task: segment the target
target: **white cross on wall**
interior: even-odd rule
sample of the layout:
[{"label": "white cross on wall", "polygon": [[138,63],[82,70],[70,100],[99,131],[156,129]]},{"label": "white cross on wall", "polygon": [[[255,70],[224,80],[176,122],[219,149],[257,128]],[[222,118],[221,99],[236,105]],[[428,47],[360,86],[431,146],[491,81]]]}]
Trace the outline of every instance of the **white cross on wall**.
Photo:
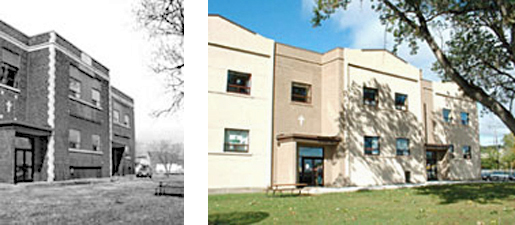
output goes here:
[{"label": "white cross on wall", "polygon": [[299,123],[302,127],[305,119],[302,115],[301,115],[298,117]]},{"label": "white cross on wall", "polygon": [[6,104],[7,108],[7,112],[11,112],[12,105],[11,101],[8,101]]}]

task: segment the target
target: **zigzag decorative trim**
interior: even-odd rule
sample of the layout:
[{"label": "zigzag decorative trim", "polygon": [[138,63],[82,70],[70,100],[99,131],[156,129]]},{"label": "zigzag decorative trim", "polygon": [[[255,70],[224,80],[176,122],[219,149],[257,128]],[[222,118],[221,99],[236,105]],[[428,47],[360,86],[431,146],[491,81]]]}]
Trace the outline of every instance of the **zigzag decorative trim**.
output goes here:
[{"label": "zigzag decorative trim", "polygon": [[[54,45],[49,45],[49,66],[48,77],[49,75],[48,81],[49,85],[48,86],[48,123],[51,127],[55,129],[55,76],[56,66],[55,68],[56,60],[56,50]],[[51,182],[55,180],[55,167],[54,163],[55,157],[54,158],[55,150],[55,133],[53,132],[49,139],[47,151],[48,164],[47,173],[47,181]],[[50,43],[55,43],[56,38],[56,34],[52,31],[50,34]]]}]

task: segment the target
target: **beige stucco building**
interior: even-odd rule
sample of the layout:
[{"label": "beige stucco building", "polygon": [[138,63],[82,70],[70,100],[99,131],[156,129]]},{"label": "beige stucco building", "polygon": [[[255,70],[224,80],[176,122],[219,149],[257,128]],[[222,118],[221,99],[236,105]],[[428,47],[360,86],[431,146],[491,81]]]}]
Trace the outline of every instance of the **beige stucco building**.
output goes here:
[{"label": "beige stucco building", "polygon": [[[235,119],[219,120],[224,115],[212,109],[219,105],[227,106],[232,99],[215,98],[215,89],[221,90],[220,96],[233,95],[222,90],[232,82],[227,77],[232,73],[222,68],[253,65],[253,62],[243,62],[244,56],[237,60],[230,57],[241,57],[235,53],[227,58],[215,50],[212,38],[223,34],[237,39],[234,44],[249,41],[237,49],[251,49],[257,44],[250,32],[219,16],[209,16],[209,21],[209,163],[209,188],[258,188],[275,184],[306,183],[311,186],[363,186],[402,183],[423,183],[429,180],[467,180],[480,178],[480,165],[478,127],[476,103],[463,96],[456,84],[431,82],[422,79],[422,71],[385,50],[361,50],[337,48],[325,53],[319,53],[267,40],[271,51],[263,54],[271,57],[262,57],[262,70],[266,70],[273,82],[260,87],[252,81],[252,91],[258,89],[267,90],[270,98],[263,98],[261,104],[273,104],[273,112],[267,114],[256,111],[239,114],[246,121],[273,121],[269,128],[273,131],[263,144],[272,144],[256,150],[270,157],[265,164],[238,164],[250,153],[216,153],[217,159],[214,152],[224,152],[222,127],[238,127]],[[225,179],[218,178],[219,171],[224,171],[227,167],[236,170],[251,169],[261,171],[269,171],[269,180],[261,182],[253,178],[248,182],[249,174]],[[224,29],[222,33],[213,21],[231,26],[232,30]],[[241,105],[241,109],[260,105],[256,101],[256,105]],[[252,99],[241,104],[255,104]],[[245,50],[245,54],[251,54],[252,50]],[[250,138],[255,133],[251,129]],[[244,32],[248,37],[239,35]]]}]

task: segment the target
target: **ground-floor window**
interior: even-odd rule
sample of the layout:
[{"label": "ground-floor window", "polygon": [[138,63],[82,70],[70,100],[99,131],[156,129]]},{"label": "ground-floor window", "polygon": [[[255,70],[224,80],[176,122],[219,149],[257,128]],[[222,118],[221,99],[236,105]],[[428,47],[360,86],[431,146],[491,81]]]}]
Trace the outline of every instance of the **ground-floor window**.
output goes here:
[{"label": "ground-floor window", "polygon": [[365,136],[364,139],[364,150],[365,155],[379,155],[380,153],[379,137],[375,136]]},{"label": "ground-floor window", "polygon": [[225,129],[224,146],[224,151],[227,152],[248,152],[249,150],[249,130],[229,129]]},{"label": "ground-floor window", "polygon": [[400,156],[405,155],[407,156],[410,155],[409,143],[409,139],[405,138],[397,138],[396,143],[396,154]]},{"label": "ground-floor window", "polygon": [[462,147],[463,155],[464,159],[471,159],[471,147],[469,146],[464,146]]}]

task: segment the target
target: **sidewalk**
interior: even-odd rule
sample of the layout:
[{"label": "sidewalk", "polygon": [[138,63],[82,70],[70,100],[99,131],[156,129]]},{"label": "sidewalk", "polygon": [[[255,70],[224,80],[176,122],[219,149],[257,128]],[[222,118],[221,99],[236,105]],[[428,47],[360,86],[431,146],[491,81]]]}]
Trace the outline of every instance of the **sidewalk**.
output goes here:
[{"label": "sidewalk", "polygon": [[430,181],[425,183],[413,184],[405,184],[383,185],[378,186],[356,187],[308,187],[303,189],[302,192],[304,194],[310,194],[315,195],[320,194],[333,193],[354,192],[359,191],[382,190],[394,189],[407,188],[421,187],[430,186],[444,185],[461,184],[485,183],[491,183],[485,181],[479,180],[474,181]]}]

